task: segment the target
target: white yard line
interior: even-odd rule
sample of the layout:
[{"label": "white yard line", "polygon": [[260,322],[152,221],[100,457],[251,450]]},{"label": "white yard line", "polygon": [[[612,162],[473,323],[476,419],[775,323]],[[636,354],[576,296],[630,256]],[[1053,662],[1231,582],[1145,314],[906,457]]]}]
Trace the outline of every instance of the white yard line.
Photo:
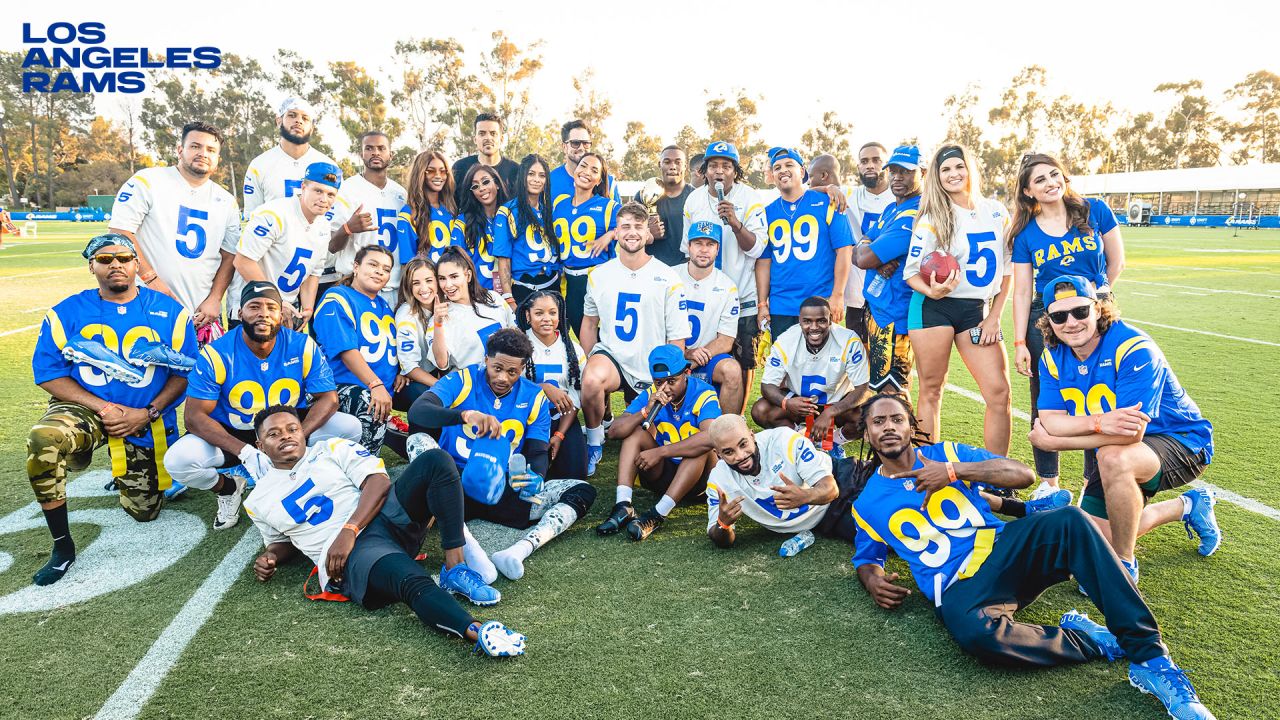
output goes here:
[{"label": "white yard line", "polygon": [[1184,332],[1198,334],[1266,346],[1280,347],[1280,343],[1245,337],[1229,335],[1206,331],[1186,328],[1126,317],[1123,319],[1128,322]]},{"label": "white yard line", "polygon": [[1133,280],[1134,279],[1126,278],[1122,281],[1127,284],[1131,283],[1136,284],[1169,287],[1190,290],[1202,291],[1207,293],[1218,294],[1231,294],[1272,299],[1280,299],[1280,295],[1265,293],[1257,293],[1244,291],[1219,289],[1158,282]]},{"label": "white yard line", "polygon": [[1143,293],[1134,291],[1134,292],[1129,293],[1136,296],[1151,297],[1161,297],[1157,294]]},{"label": "white yard line", "polygon": [[1193,270],[1205,272],[1217,272],[1243,274],[1258,275],[1270,275],[1274,273],[1270,272],[1265,272],[1254,270],[1244,270],[1215,267],[1183,266],[1145,263],[1135,263],[1131,266],[1133,269],[1146,268],[1161,268],[1175,270]]},{"label": "white yard line", "polygon": [[261,546],[261,535],[251,526],[186,603],[119,687],[100,709],[96,717],[105,720],[130,720],[137,716],[178,660],[191,640],[209,618],[225,593],[237,579],[245,567],[255,556]]},{"label": "white yard line", "polygon": [[3,254],[0,258],[5,259],[47,256],[67,254],[81,254],[82,251],[78,250],[63,250],[59,251],[55,251],[32,253],[16,254],[12,255],[8,254]]},{"label": "white yard line", "polygon": [[24,332],[38,328],[40,324],[35,324],[0,332],[0,337],[3,337]]},{"label": "white yard line", "polygon": [[1178,291],[1177,295],[1178,294],[1188,295],[1195,296],[1207,296],[1210,294],[1208,293],[1189,291]]},{"label": "white yard line", "polygon": [[84,270],[80,267],[72,267],[53,270],[47,270],[35,272],[12,275],[0,275],[0,280],[7,280],[21,278],[34,277],[62,273],[77,270]]}]

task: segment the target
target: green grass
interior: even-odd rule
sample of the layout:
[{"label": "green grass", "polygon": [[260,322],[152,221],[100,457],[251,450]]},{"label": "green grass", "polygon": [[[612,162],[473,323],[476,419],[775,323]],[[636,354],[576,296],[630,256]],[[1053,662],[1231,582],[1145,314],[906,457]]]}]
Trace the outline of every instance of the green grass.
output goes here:
[{"label": "green grass", "polygon": [[[464,645],[424,630],[403,606],[373,613],[349,605],[306,602],[299,590],[309,568],[290,565],[271,584],[256,584],[246,568],[140,714],[147,718],[191,717],[201,713],[254,718],[500,717],[515,711],[530,717],[767,717],[1162,718],[1157,702],[1127,687],[1122,666],[1101,664],[1034,672],[989,669],[959,652],[918,593],[893,614],[876,609],[856,582],[847,545],[827,540],[793,561],[775,556],[782,538],[748,527],[733,551],[716,551],[704,538],[705,511],[681,508],[660,532],[642,545],[596,537],[591,529],[612,506],[613,447],[595,483],[602,493],[588,518],[531,558],[523,581],[498,583],[505,600],[479,615],[499,618],[530,635],[529,656],[509,663],[467,657]],[[1280,523],[1223,502],[1217,507],[1227,540],[1214,558],[1200,558],[1178,525],[1161,528],[1140,540],[1144,594],[1156,613],[1175,659],[1190,669],[1203,699],[1221,718],[1278,718],[1280,652],[1269,639],[1280,633]],[[134,587],[54,611],[0,616],[5,661],[0,686],[8,718],[91,717],[124,679],[193,592],[249,526],[246,521],[233,531],[209,534],[172,568]],[[1280,343],[1280,232],[1189,229],[1127,229],[1129,264],[1117,291],[1126,318]],[[1275,380],[1280,348],[1142,325],[1154,337],[1215,428],[1217,454],[1205,480],[1279,508],[1280,492],[1269,475],[1280,462],[1272,411],[1280,402]],[[77,251],[98,226],[44,223],[39,237],[0,249],[0,333],[36,324],[45,308],[91,283]],[[46,400],[32,382],[29,362],[35,330],[0,337],[0,512],[3,516],[31,503],[23,466],[25,434]],[[0,598],[23,587],[48,555],[48,533],[40,529],[0,535],[0,550],[13,556],[12,567],[0,574]],[[944,433],[951,439],[981,444],[981,406],[950,393],[944,402]],[[1064,583],[1021,614],[1025,620],[1051,623],[1072,606],[1097,611]],[[191,513],[209,525],[214,503],[207,494],[193,493],[164,511]],[[1081,460],[1064,455],[1063,478],[1078,491]],[[1017,421],[1012,455],[1031,461],[1022,423]],[[1026,379],[1013,376],[1015,407],[1029,409]],[[114,507],[111,498],[73,499],[73,509]],[[950,381],[977,389],[957,358]],[[79,547],[87,548],[97,529],[75,525]]]}]

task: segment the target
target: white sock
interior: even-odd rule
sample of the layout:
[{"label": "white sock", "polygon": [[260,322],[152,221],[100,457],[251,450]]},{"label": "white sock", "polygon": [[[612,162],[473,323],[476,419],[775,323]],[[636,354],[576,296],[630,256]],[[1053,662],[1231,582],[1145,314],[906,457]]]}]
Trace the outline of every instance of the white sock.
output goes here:
[{"label": "white sock", "polygon": [[677,502],[669,496],[665,495],[655,504],[655,510],[665,518],[674,508]]},{"label": "white sock", "polygon": [[1182,500],[1184,511],[1182,515],[1182,519],[1186,519],[1190,512],[1192,507],[1192,499],[1188,494],[1184,494],[1179,497]]},{"label": "white sock", "polygon": [[841,427],[837,426],[833,432],[833,444],[838,447],[843,445],[849,441],[844,435]]},{"label": "white sock", "polygon": [[480,574],[486,584],[490,584],[498,578],[498,570],[490,559],[487,553],[474,537],[468,528],[464,523],[464,535],[465,543],[463,547],[464,561],[468,567]]},{"label": "white sock", "polygon": [[587,445],[602,446],[605,440],[605,433],[602,426],[598,426],[593,428],[587,427],[585,431]]},{"label": "white sock", "polygon": [[518,579],[524,575],[523,561],[532,553],[534,548],[528,540],[522,538],[506,549],[496,552],[492,557],[494,563],[502,575],[512,580]]},{"label": "white sock", "polygon": [[616,489],[616,503],[626,502],[631,503],[633,496],[633,488],[629,486],[623,486],[619,485]]}]

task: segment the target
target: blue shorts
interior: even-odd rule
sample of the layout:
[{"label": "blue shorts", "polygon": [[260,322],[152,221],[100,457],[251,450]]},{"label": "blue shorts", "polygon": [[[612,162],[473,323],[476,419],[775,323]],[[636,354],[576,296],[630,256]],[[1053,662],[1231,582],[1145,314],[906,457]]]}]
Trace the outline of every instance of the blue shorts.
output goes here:
[{"label": "blue shorts", "polygon": [[717,393],[720,391],[720,386],[712,380],[716,366],[722,361],[728,359],[733,359],[733,355],[726,353],[723,353],[712,356],[705,365],[695,368],[691,371],[691,376],[699,379],[711,385],[716,389]]}]

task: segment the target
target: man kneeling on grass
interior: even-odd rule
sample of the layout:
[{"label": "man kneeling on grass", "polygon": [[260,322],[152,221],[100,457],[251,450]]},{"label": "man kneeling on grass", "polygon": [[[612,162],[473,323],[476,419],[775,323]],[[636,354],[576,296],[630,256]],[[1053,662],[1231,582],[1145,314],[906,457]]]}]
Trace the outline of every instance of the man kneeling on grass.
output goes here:
[{"label": "man kneeling on grass", "polygon": [[[274,576],[277,566],[302,552],[316,564],[322,589],[343,595],[371,610],[397,602],[408,604],[426,626],[476,642],[475,650],[499,657],[522,655],[526,638],[497,621],[477,622],[449,594],[472,596],[481,579],[463,563],[463,496],[459,476],[451,458],[439,449],[418,455],[393,485],[382,461],[358,444],[337,437],[308,448],[296,408],[276,404],[263,410],[255,418],[258,453],[245,452],[245,467],[257,484],[243,505],[264,538],[266,549],[253,564],[257,578],[264,583]],[[431,518],[437,519],[445,561],[440,573],[442,589],[414,559]]]}]

